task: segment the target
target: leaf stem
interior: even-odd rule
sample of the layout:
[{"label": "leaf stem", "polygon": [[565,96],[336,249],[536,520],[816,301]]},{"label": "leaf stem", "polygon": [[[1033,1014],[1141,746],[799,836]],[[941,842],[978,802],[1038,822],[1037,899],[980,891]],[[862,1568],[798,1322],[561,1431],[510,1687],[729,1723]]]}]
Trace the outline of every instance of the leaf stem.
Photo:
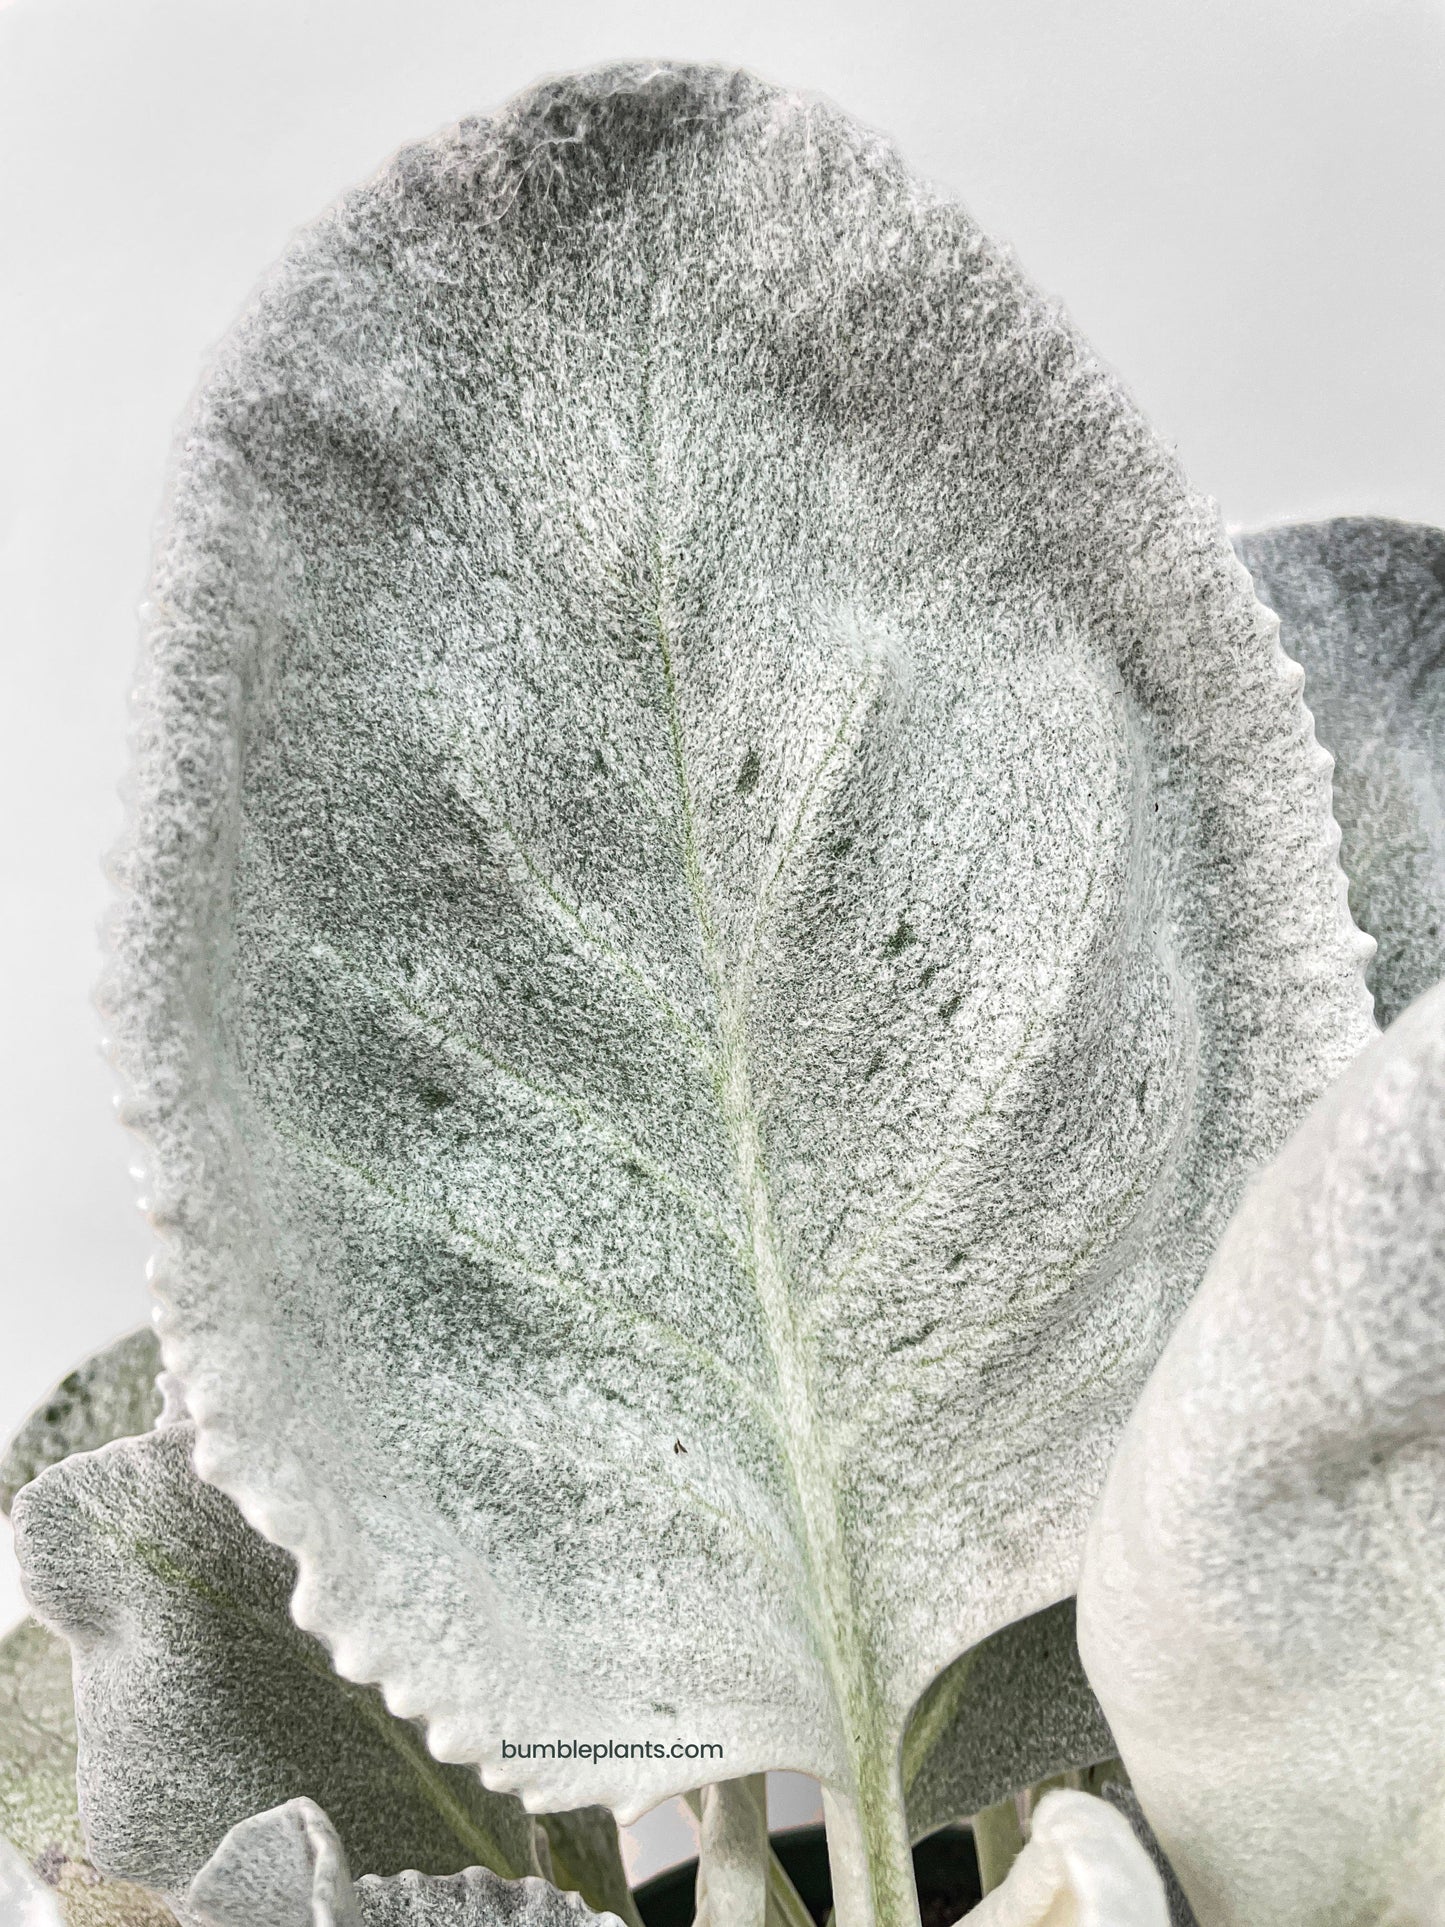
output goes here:
[{"label": "leaf stem", "polygon": [[921,1927],[910,1840],[896,1761],[889,1772],[869,1775],[855,1801],[825,1786],[823,1794],[836,1927]]},{"label": "leaf stem", "polygon": [[[769,1845],[766,1866],[766,1927],[815,1927],[813,1917],[802,1900],[793,1881],[774,1850]],[[694,1816],[701,1820],[703,1809],[703,1789],[687,1792],[684,1797]]]}]

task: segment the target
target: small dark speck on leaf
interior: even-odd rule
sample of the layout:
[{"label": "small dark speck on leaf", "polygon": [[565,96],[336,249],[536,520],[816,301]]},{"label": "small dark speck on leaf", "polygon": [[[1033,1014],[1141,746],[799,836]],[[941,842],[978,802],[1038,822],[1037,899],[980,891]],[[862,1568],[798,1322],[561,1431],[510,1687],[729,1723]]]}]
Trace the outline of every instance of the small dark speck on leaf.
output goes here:
[{"label": "small dark speck on leaf", "polygon": [[962,1269],[966,1258],[966,1253],[962,1250],[954,1252],[948,1260],[945,1269],[950,1272],[956,1272]]},{"label": "small dark speck on leaf", "polygon": [[848,854],[853,846],[853,838],[848,836],[842,836],[834,839],[827,845],[827,854],[830,859],[837,860]]},{"label": "small dark speck on leaf", "polygon": [[605,774],[607,770],[607,765],[600,748],[594,747],[593,756],[593,768],[596,773]]},{"label": "small dark speck on leaf", "polygon": [[761,767],[759,754],[755,747],[749,747],[735,783],[736,794],[744,797],[752,793],[759,782]]},{"label": "small dark speck on leaf", "polygon": [[927,988],[937,974],[939,968],[938,964],[928,964],[919,978],[918,988],[922,990]]},{"label": "small dark speck on leaf", "polygon": [[686,1455],[688,1449],[681,1443],[680,1439],[674,1439],[673,1450],[675,1455]]},{"label": "small dark speck on leaf", "polygon": [[447,1107],[454,1102],[453,1094],[438,1086],[424,1086],[420,1094],[422,1101],[427,1110],[434,1113]]},{"label": "small dark speck on leaf", "polygon": [[950,1022],[957,1012],[961,1003],[961,998],[960,994],[955,994],[941,1007],[940,1016],[944,1022]]},{"label": "small dark speck on leaf", "polygon": [[865,1081],[870,1079],[882,1069],[884,1064],[884,1053],[881,1048],[874,1051],[872,1056],[865,1072]]},{"label": "small dark speck on leaf", "polygon": [[890,957],[897,957],[904,950],[918,941],[917,931],[905,918],[900,918],[899,924],[884,946],[884,954]]}]

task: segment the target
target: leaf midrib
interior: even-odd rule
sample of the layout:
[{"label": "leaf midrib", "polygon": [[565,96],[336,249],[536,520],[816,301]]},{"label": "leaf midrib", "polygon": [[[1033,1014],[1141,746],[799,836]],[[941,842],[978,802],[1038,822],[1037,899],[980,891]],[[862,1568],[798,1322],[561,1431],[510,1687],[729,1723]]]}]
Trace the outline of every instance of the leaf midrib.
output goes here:
[{"label": "leaf midrib", "polygon": [[703,968],[717,1010],[719,1074],[712,1080],[733,1158],[747,1232],[748,1263],[780,1392],[779,1433],[802,1527],[802,1550],[820,1612],[814,1623],[834,1689],[843,1744],[857,1786],[862,1757],[877,1754],[881,1736],[876,1682],[865,1661],[852,1608],[852,1590],[830,1453],[818,1425],[809,1360],[799,1340],[784,1267],[774,1234],[772,1204],[747,1059],[745,984],[740,997],[729,981],[721,954],[699,847],[683,737],[677,682],[666,616],[666,577],[662,543],[653,386],[652,316],[642,343],[642,432],[652,607],[649,611],[664,687],[666,720],[679,801],[685,875],[698,926]]}]

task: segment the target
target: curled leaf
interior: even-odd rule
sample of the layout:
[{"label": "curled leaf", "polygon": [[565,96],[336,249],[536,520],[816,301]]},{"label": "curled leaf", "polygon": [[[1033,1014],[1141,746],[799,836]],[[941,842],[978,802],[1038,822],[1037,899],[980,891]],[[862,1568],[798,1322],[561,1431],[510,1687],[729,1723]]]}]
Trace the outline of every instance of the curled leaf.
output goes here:
[{"label": "curled leaf", "polygon": [[1322,523],[1287,525],[1241,535],[1235,542],[1261,597],[1281,617],[1283,646],[1306,670],[1305,696],[1322,743],[1335,755],[1333,797],[1353,915],[1380,946],[1368,969],[1380,1023],[1387,1026],[1416,996],[1445,976],[1445,531],[1383,519],[1343,518]]},{"label": "curled leaf", "polygon": [[73,1654],[80,1783],[90,1852],[98,1867],[178,1895],[234,1824],[298,1795],[326,1803],[355,1868],[389,1874],[411,1866],[444,1873],[483,1861],[514,1875],[535,1869],[531,1820],[515,1800],[488,1792],[474,1773],[436,1762],[417,1727],[390,1714],[376,1691],[339,1678],[320,1643],[294,1626],[287,1607],[295,1575],[291,1559],[250,1530],[229,1498],[198,1480],[189,1462],[193,1428],[183,1423],[55,1464],[25,1489],[15,1505],[16,1550],[34,1610],[68,1639]]},{"label": "curled leaf", "polygon": [[1163,1886],[1157,1871],[1123,1815],[1099,1797],[1074,1790],[1048,1793],[1035,1809],[1029,1838],[1002,1884],[964,1917],[968,1927],[1168,1927],[1169,1919]]},{"label": "curled leaf", "polygon": [[9,1442],[0,1461],[0,1509],[8,1514],[16,1492],[48,1466],[74,1453],[89,1451],[113,1439],[146,1431],[155,1423],[163,1407],[156,1381],[162,1369],[159,1342],[149,1327],[135,1331],[83,1361],[36,1407]]},{"label": "curled leaf", "polygon": [[1245,1198],[1196,1298],[1164,1353],[1128,1425],[1089,1537],[1079,1598],[1080,1647],[1140,1800],[1199,1917],[1211,1927],[1354,1927],[1434,1921],[1445,1884],[1445,1254],[1445,984],[1425,994],[1351,1066]]},{"label": "curled leaf", "polygon": [[897,1754],[910,1706],[957,1653],[1066,1594],[1117,1430],[1245,1179],[1370,1030],[1329,812],[1327,771],[1273,633],[1216,521],[1106,372],[977,227],[836,110],[728,71],[612,68],[548,84],[403,154],[300,238],[219,357],[188,428],[153,598],[134,823],[109,1001],[157,1219],[171,1238],[162,1341],[199,1426],[198,1466],[300,1563],[296,1616],[454,1758],[541,1807],[602,1799],[626,1816],[707,1777],[789,1766],[817,1776],[885,1915],[913,1904]]},{"label": "curled leaf", "polygon": [[308,1799],[298,1797],[277,1808],[236,1823],[192,1881],[185,1897],[185,1912],[202,1927],[360,1927],[360,1914],[344,1850],[325,1814]]}]

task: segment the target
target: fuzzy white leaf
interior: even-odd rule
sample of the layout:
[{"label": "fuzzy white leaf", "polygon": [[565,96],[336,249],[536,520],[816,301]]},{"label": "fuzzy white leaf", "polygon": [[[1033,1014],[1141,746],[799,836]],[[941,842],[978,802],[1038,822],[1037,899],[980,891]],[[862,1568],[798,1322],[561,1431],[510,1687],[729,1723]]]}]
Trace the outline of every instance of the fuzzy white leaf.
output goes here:
[{"label": "fuzzy white leaf", "polygon": [[1322,743],[1335,755],[1333,796],[1353,915],[1380,945],[1368,971],[1381,1024],[1387,1025],[1418,995],[1445,975],[1445,531],[1383,519],[1344,518],[1323,523],[1288,525],[1241,535],[1235,542],[1263,600],[1281,617],[1283,646],[1306,670],[1305,697]]},{"label": "fuzzy white leaf", "polygon": [[360,1914],[344,1850],[326,1815],[304,1796],[235,1824],[192,1881],[185,1898],[185,1912],[201,1927],[360,1927]]},{"label": "fuzzy white leaf", "polygon": [[[912,1893],[896,1756],[909,1707],[958,1652],[1071,1591],[1083,1527],[1122,1422],[1243,1182],[1370,1030],[1359,937],[1347,921],[1322,757],[1268,620],[1216,522],[1112,380],[976,226],[834,109],[727,72],[657,67],[563,79],[405,153],[299,240],[215,365],[188,429],[156,585],[113,1009],[132,1122],[150,1139],[150,1200],[176,1251],[161,1278],[164,1350],[200,1427],[198,1465],[300,1562],[296,1615],[455,1758],[540,1807],[602,1799],[628,1817],[701,1779],[787,1766],[818,1775],[872,1839],[865,1863]],[[625,1754],[544,1758],[528,1742],[622,1741]]]},{"label": "fuzzy white leaf", "polygon": [[1090,1534],[1079,1599],[1080,1647],[1139,1797],[1204,1927],[1417,1927],[1437,1921],[1445,1880],[1445,1182],[1445,985],[1426,994],[1355,1062],[1248,1195],[1132,1416]]},{"label": "fuzzy white leaf", "polygon": [[1123,1815],[1102,1799],[1081,1792],[1062,1790],[1045,1795],[1034,1812],[1030,1837],[1003,1883],[965,1916],[968,1927],[1168,1927],[1168,1912],[1161,1878]]}]

